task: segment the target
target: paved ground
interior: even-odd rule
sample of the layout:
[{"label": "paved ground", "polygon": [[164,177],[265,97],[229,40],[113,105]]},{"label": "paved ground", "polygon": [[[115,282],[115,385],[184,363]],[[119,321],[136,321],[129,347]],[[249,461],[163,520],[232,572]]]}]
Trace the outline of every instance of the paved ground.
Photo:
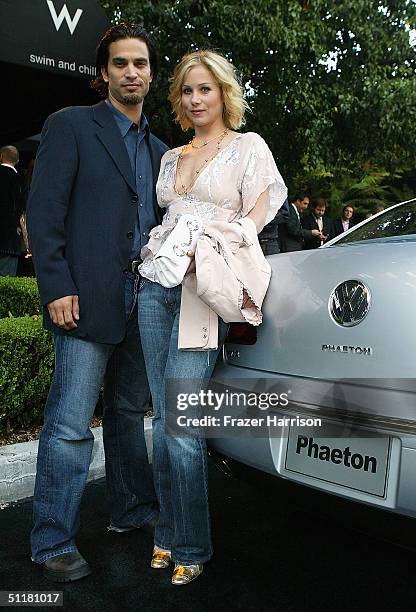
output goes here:
[{"label": "paved ground", "polygon": [[[174,610],[182,611],[235,610],[281,610],[285,612],[334,611],[379,611],[411,610],[415,609],[416,521],[399,518],[282,482],[272,490],[263,487],[258,477],[255,484],[226,476],[211,462],[211,502],[216,556],[200,578],[186,587],[172,587],[169,582],[170,572],[152,570],[149,566],[152,543],[151,530],[119,535],[106,533],[107,520],[104,481],[88,484],[83,503],[81,529],[78,540],[79,547],[94,569],[93,576],[64,587],[64,610],[75,612],[81,611]],[[0,590],[54,590],[54,585],[43,580],[39,567],[29,560],[28,542],[31,520],[31,501],[0,510]]]}]

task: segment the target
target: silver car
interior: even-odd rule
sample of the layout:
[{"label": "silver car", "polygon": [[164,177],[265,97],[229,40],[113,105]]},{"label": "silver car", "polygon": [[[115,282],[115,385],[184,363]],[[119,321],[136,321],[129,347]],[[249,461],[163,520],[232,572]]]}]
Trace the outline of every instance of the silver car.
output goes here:
[{"label": "silver car", "polygon": [[357,225],[317,250],[301,251],[271,256],[272,280],[263,308],[264,322],[258,329],[236,323],[234,339],[226,344],[212,380],[224,389],[257,394],[275,389],[288,399],[262,409],[263,424],[260,429],[251,423],[249,434],[242,419],[235,419],[234,427],[224,427],[209,441],[211,446],[222,454],[263,471],[334,494],[402,514],[416,517],[416,199],[396,205]]}]

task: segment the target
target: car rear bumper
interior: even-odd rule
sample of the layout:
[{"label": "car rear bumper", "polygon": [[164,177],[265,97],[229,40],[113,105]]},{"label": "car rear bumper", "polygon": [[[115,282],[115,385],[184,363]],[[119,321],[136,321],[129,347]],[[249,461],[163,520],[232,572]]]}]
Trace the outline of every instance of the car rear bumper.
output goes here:
[{"label": "car rear bumper", "polygon": [[[407,418],[367,413],[356,414],[346,402],[341,410],[337,404],[331,405],[326,396],[311,405],[293,402],[286,408],[274,408],[272,414],[278,419],[315,416],[320,418],[322,423],[319,429],[300,428],[292,424],[282,426],[280,430],[269,428],[267,437],[220,437],[209,440],[210,446],[221,453],[244,464],[285,479],[342,497],[412,517],[416,517],[416,488],[413,481],[416,470],[416,420],[408,418],[412,414],[405,412]],[[262,373],[253,370],[237,368],[227,364],[220,364],[213,377],[228,382],[244,375],[243,392],[250,388],[250,379],[254,379]],[[383,381],[382,391],[385,402],[392,406],[403,399],[399,390],[386,388]],[[371,404],[371,392],[380,402],[380,389],[368,387],[366,402]]]}]

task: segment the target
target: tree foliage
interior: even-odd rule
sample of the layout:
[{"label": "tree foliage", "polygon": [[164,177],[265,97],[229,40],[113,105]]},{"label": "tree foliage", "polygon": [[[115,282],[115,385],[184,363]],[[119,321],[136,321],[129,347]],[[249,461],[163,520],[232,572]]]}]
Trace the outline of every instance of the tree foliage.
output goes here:
[{"label": "tree foliage", "polygon": [[146,112],[151,117],[153,129],[169,144],[176,145],[190,138],[174,126],[167,101],[168,79],[178,59],[190,49],[213,48],[222,51],[237,67],[247,91],[247,97],[253,112],[248,116],[246,129],[259,132],[267,141],[290,188],[308,187],[314,190],[331,180],[353,176],[355,181],[362,179],[369,165],[386,170],[392,176],[412,168],[416,157],[416,45],[409,42],[410,34],[416,27],[416,3],[412,0],[343,0],[329,3],[324,0],[138,0],[101,0],[112,21],[131,20],[144,24],[157,40],[162,60],[160,78],[152,96],[146,102]]}]

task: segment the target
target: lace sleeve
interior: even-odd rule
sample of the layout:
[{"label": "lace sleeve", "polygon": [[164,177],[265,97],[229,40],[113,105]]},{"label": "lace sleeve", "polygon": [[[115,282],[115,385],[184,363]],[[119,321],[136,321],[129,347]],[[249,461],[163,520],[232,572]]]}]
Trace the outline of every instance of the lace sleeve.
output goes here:
[{"label": "lace sleeve", "polygon": [[269,148],[263,139],[255,133],[251,133],[252,138],[250,140],[248,153],[245,157],[245,161],[241,185],[242,207],[242,217],[246,216],[254,207],[259,197],[263,192],[267,192],[268,198],[268,205],[265,224],[269,223],[275,216],[287,197],[287,189],[282,177],[276,166],[273,156]]},{"label": "lace sleeve", "polygon": [[156,189],[157,199],[159,207],[166,208],[169,202],[171,191],[175,182],[176,174],[176,165],[177,155],[176,150],[170,150],[165,152],[161,159],[159,175],[157,180]]}]

